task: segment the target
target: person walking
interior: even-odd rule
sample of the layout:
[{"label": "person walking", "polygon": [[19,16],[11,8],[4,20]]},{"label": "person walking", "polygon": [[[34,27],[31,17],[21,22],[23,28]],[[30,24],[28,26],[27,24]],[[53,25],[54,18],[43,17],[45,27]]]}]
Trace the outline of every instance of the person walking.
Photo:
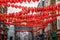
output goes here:
[{"label": "person walking", "polygon": [[53,32],[50,33],[52,40],[57,40],[57,36],[56,32],[51,31]]}]

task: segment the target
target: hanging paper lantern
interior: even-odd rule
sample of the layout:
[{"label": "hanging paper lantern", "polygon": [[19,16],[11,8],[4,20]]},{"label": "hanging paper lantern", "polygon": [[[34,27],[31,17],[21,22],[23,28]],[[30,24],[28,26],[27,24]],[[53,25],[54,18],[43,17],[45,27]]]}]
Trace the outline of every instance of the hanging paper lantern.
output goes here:
[{"label": "hanging paper lantern", "polygon": [[12,22],[12,18],[10,18],[9,17],[8,22]]},{"label": "hanging paper lantern", "polygon": [[14,2],[12,1],[14,0],[9,0],[10,3]]},{"label": "hanging paper lantern", "polygon": [[1,6],[3,4],[1,3],[0,3]]},{"label": "hanging paper lantern", "polygon": [[26,0],[30,3],[32,1],[30,0]]},{"label": "hanging paper lantern", "polygon": [[11,15],[11,16],[13,19],[15,15],[14,14],[13,12]]},{"label": "hanging paper lantern", "polygon": [[17,6],[17,8],[21,8],[21,6]]},{"label": "hanging paper lantern", "polygon": [[48,11],[50,11],[50,6],[47,6],[46,9]]},{"label": "hanging paper lantern", "polygon": [[57,19],[57,17],[52,18],[53,20],[52,21],[58,20]]},{"label": "hanging paper lantern", "polygon": [[16,18],[19,18],[19,13],[16,12],[16,16],[15,14]]},{"label": "hanging paper lantern", "polygon": [[60,7],[60,3],[56,6]]},{"label": "hanging paper lantern", "polygon": [[38,2],[39,2],[39,0],[35,0]]},{"label": "hanging paper lantern", "polygon": [[50,11],[54,10],[53,9],[53,5],[50,5],[49,8]]},{"label": "hanging paper lantern", "polygon": [[8,2],[8,0],[5,1]]},{"label": "hanging paper lantern", "polygon": [[20,17],[22,14],[22,12],[19,12]]},{"label": "hanging paper lantern", "polygon": [[6,0],[6,2],[9,2],[9,0]]},{"label": "hanging paper lantern", "polygon": [[19,0],[20,3],[24,2],[22,1],[24,0]]},{"label": "hanging paper lantern", "polygon": [[6,17],[6,13],[5,12],[2,16],[5,20],[7,16]]},{"label": "hanging paper lantern", "polygon": [[57,5],[59,7],[56,9],[60,10],[60,3]]},{"label": "hanging paper lantern", "polygon": [[15,0],[12,0],[12,3],[15,3]]},{"label": "hanging paper lantern", "polygon": [[10,18],[10,13],[6,15],[8,19],[9,18]]},{"label": "hanging paper lantern", "polygon": [[36,0],[31,0],[34,2],[36,2]]},{"label": "hanging paper lantern", "polygon": [[4,3],[3,4],[4,6],[8,6]]},{"label": "hanging paper lantern", "polygon": [[26,2],[26,0],[23,0],[23,2]]},{"label": "hanging paper lantern", "polygon": [[7,4],[8,7],[10,7],[10,4]]},{"label": "hanging paper lantern", "polygon": [[4,0],[3,3],[6,3],[6,0]]},{"label": "hanging paper lantern", "polygon": [[58,8],[58,7],[55,3],[54,5],[54,9],[57,10]]},{"label": "hanging paper lantern", "polygon": [[17,4],[15,7],[16,8],[18,8]]},{"label": "hanging paper lantern", "polygon": [[4,24],[9,24],[9,23],[4,21]]},{"label": "hanging paper lantern", "polygon": [[30,11],[30,7],[27,8],[29,14]]},{"label": "hanging paper lantern", "polygon": [[55,5],[53,8],[53,11],[56,11]]},{"label": "hanging paper lantern", "polygon": [[[14,4],[16,1],[16,0],[12,0]],[[9,2],[10,2],[10,1],[9,0]]]},{"label": "hanging paper lantern", "polygon": [[60,16],[60,14],[57,14],[57,16]]},{"label": "hanging paper lantern", "polygon": [[43,11],[43,7],[40,8],[39,6],[37,9],[37,12],[42,11]]},{"label": "hanging paper lantern", "polygon": [[[16,8],[14,4],[11,5],[12,9],[14,6]],[[8,5],[10,5],[9,3]]]},{"label": "hanging paper lantern", "polygon": [[19,2],[19,0],[16,0],[16,2]]},{"label": "hanging paper lantern", "polygon": [[42,16],[48,16],[48,11],[47,13],[46,11],[42,13]]},{"label": "hanging paper lantern", "polygon": [[30,11],[33,13],[34,12],[34,8],[32,7],[31,6]]},{"label": "hanging paper lantern", "polygon": [[34,12],[37,12],[37,8],[35,6],[34,8]]},{"label": "hanging paper lantern", "polygon": [[20,23],[22,21],[19,19],[15,22]]},{"label": "hanging paper lantern", "polygon": [[0,0],[0,3],[3,3],[3,0]]},{"label": "hanging paper lantern", "polygon": [[16,18],[13,18],[13,22],[16,23]]}]

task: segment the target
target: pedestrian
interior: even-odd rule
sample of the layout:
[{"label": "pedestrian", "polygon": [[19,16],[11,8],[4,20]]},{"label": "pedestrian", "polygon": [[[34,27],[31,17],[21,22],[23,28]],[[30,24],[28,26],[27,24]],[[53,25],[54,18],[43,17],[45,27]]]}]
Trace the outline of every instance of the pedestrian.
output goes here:
[{"label": "pedestrian", "polygon": [[10,40],[13,40],[13,36],[12,37],[11,35]]},{"label": "pedestrian", "polygon": [[52,38],[52,40],[57,40],[57,36],[56,32],[53,32],[53,30],[50,34]]}]

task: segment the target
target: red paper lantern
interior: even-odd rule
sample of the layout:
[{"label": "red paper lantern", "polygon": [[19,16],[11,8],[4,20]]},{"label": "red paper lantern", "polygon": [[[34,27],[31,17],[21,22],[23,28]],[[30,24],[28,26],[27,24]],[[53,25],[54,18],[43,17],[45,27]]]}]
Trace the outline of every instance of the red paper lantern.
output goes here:
[{"label": "red paper lantern", "polygon": [[10,4],[7,4],[8,7],[10,7]]},{"label": "red paper lantern", "polygon": [[10,24],[8,22],[4,21],[4,24]]},{"label": "red paper lantern", "polygon": [[32,1],[30,0],[26,0],[30,3]]},{"label": "red paper lantern", "polygon": [[49,8],[50,11],[54,10],[53,9],[53,5],[50,5]]},{"label": "red paper lantern", "polygon": [[3,3],[3,0],[0,0],[0,3]]},{"label": "red paper lantern", "polygon": [[23,2],[26,2],[26,0],[23,0]]},{"label": "red paper lantern", "polygon": [[10,0],[8,1],[12,3],[13,1],[14,0]]},{"label": "red paper lantern", "polygon": [[9,17],[8,22],[12,22],[12,20],[14,19],[10,18]]},{"label": "red paper lantern", "polygon": [[33,13],[34,12],[34,8],[32,7],[31,6],[30,11]]},{"label": "red paper lantern", "polygon": [[57,17],[52,18],[53,20],[52,21],[58,20],[57,19]]},{"label": "red paper lantern", "polygon": [[58,7],[60,7],[60,3],[59,2]]},{"label": "red paper lantern", "polygon": [[6,0],[6,2],[9,2],[9,0]]},{"label": "red paper lantern", "polygon": [[19,0],[20,3],[24,2],[22,1],[24,0]]},{"label": "red paper lantern", "polygon": [[55,3],[54,5],[54,9],[57,10],[58,8],[58,7]]},{"label": "red paper lantern", "polygon": [[29,14],[30,11],[30,7],[27,8]]},{"label": "red paper lantern", "polygon": [[47,13],[46,11],[42,13],[42,16],[48,16],[48,11]]},{"label": "red paper lantern", "polygon": [[37,8],[35,7],[34,6],[34,11],[37,12]]},{"label": "red paper lantern", "polygon": [[35,0],[38,2],[39,2],[39,0]]},{"label": "red paper lantern", "polygon": [[34,2],[37,0],[32,0]]},{"label": "red paper lantern", "polygon": [[1,6],[3,4],[1,3],[0,3]]},{"label": "red paper lantern", "polygon": [[19,0],[16,0],[16,2],[19,2]]},{"label": "red paper lantern", "polygon": [[43,10],[43,7],[38,7],[37,9],[37,13],[38,12]]},{"label": "red paper lantern", "polygon": [[3,4],[4,6],[8,6],[4,3]]},{"label": "red paper lantern", "polygon": [[[14,4],[16,1],[16,0],[12,0]],[[9,2],[10,2],[10,1],[9,0]]]},{"label": "red paper lantern", "polygon": [[8,19],[9,18],[10,18],[10,13],[6,15]]},{"label": "red paper lantern", "polygon": [[6,0],[7,3],[9,0]]},{"label": "red paper lantern", "polygon": [[4,4],[5,3],[8,1],[4,0],[5,1],[2,0]]},{"label": "red paper lantern", "polygon": [[19,16],[19,13],[16,13],[15,17],[16,15],[16,18],[19,18],[20,14]]},{"label": "red paper lantern", "polygon": [[5,20],[7,16],[5,15],[7,14],[3,14],[2,17],[4,20]]}]

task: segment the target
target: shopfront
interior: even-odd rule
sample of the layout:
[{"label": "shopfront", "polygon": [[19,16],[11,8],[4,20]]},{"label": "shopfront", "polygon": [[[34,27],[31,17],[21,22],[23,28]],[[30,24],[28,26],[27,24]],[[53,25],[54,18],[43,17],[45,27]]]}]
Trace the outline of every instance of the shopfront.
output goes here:
[{"label": "shopfront", "polygon": [[32,31],[32,28],[25,27],[15,26],[15,36],[16,40],[33,40],[31,29]]}]

